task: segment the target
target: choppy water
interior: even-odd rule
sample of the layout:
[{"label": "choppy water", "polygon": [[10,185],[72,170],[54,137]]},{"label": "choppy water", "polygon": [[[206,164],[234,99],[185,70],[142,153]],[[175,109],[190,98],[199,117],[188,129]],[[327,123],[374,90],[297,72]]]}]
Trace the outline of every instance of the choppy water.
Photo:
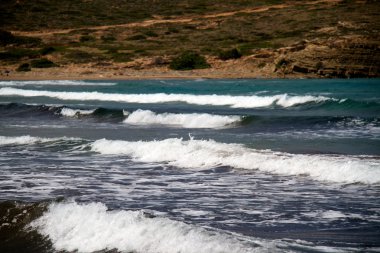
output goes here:
[{"label": "choppy water", "polygon": [[0,252],[9,252],[212,252],[379,252],[380,248],[380,85],[379,79],[341,80],[199,80],[98,81],[0,81]]}]

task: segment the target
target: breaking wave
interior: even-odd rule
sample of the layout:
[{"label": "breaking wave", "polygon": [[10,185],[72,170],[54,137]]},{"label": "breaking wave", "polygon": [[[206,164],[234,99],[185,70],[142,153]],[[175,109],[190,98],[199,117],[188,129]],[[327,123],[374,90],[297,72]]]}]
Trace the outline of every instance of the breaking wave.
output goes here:
[{"label": "breaking wave", "polygon": [[39,143],[57,141],[55,140],[59,140],[59,138],[48,138],[34,137],[27,135],[23,136],[11,137],[4,136],[0,136],[0,145],[25,145]]},{"label": "breaking wave", "polygon": [[132,112],[120,109],[112,109],[99,107],[94,109],[86,109],[72,108],[64,106],[44,105],[32,105],[16,103],[7,103],[9,104],[0,105],[0,112],[2,115],[23,117],[54,116],[59,116],[81,118],[94,118],[101,121],[123,122],[132,125],[161,125],[188,128],[219,128],[231,126],[241,123],[249,123],[252,117],[248,116],[216,115],[205,113],[191,113],[187,114],[173,113],[156,113],[149,110],[143,110],[139,109]]},{"label": "breaking wave", "polygon": [[[315,245],[310,242],[299,240],[279,239],[271,240],[244,236],[234,233],[224,233],[219,230],[203,228],[195,225],[191,225],[160,216],[156,217],[153,212],[118,210],[109,210],[103,203],[93,202],[82,204],[57,198],[59,199],[32,203],[13,201],[6,201],[0,202],[0,232],[3,236],[0,247],[5,252],[38,252],[42,253],[53,252],[102,252],[171,253],[177,252],[186,253],[206,253],[287,252],[357,252],[351,248],[334,248]],[[325,212],[328,216],[341,217],[340,213]]]},{"label": "breaking wave", "polygon": [[191,139],[187,141],[176,138],[172,138],[159,141],[140,141],[134,142],[100,139],[91,144],[91,149],[102,154],[125,155],[132,157],[135,161],[161,163],[184,168],[208,168],[220,166],[227,166],[235,168],[250,169],[255,169],[266,172],[283,175],[307,175],[316,180],[343,183],[356,183],[375,184],[380,183],[380,160],[362,157],[292,154],[251,149],[239,144],[231,144],[221,143],[211,140],[197,140]]},{"label": "breaking wave", "polygon": [[66,137],[56,138],[51,138],[35,137],[27,135],[23,135],[25,136],[18,136],[12,137],[4,136],[0,136],[0,146],[11,145],[31,145],[41,143],[53,143],[58,144],[62,142],[68,142],[72,141],[76,142],[82,140],[79,138]]},{"label": "breaking wave", "polygon": [[148,110],[136,110],[128,115],[128,116],[124,121],[125,123],[139,125],[148,125],[157,124],[178,126],[186,128],[221,128],[241,121],[243,117],[237,116],[229,116],[215,115],[204,113],[179,114],[169,113],[158,114]]},{"label": "breaking wave", "polygon": [[73,117],[79,115],[87,115],[91,114],[96,110],[89,110],[73,109],[65,107],[61,109],[60,114],[67,117]]},{"label": "breaking wave", "polygon": [[262,252],[256,244],[243,242],[238,240],[233,237],[165,218],[157,217],[147,217],[142,211],[108,211],[106,206],[101,203],[78,204],[74,202],[68,203],[54,203],[49,206],[48,211],[44,213],[41,217],[31,223],[31,227],[38,230],[41,234],[48,237],[56,250],[76,251],[83,252],[92,252],[107,249],[115,249],[125,252],[137,252],[174,253],[178,252],[187,253],[217,253],[227,253]]},{"label": "breaking wave", "polygon": [[139,162],[156,163],[184,168],[207,169],[222,166],[266,172],[281,175],[291,175],[295,176],[306,175],[315,180],[339,183],[349,183],[380,184],[380,160],[376,157],[357,156],[305,154],[294,154],[252,149],[240,144],[219,143],[213,140],[185,140],[177,138],[173,138],[157,141],[129,141],[100,139],[95,141],[90,141],[78,138],[63,137],[59,138],[43,138],[26,135],[13,137],[0,136],[0,146],[11,145],[29,145],[42,144],[47,147],[58,147],[62,150],[72,151],[79,150],[89,150],[106,155],[126,155]]},{"label": "breaking wave", "polygon": [[319,103],[327,101],[337,101],[339,100],[322,96],[313,96],[309,95],[299,96],[291,96],[287,94],[282,94],[270,96],[258,96],[254,95],[248,96],[215,95],[202,95],[180,94],[168,94],[164,93],[146,94],[118,94],[95,92],[61,92],[37,90],[30,90],[4,87],[6,88],[0,88],[0,96],[12,96],[35,97],[41,96],[55,98],[62,100],[77,100],[86,101],[90,100],[107,101],[134,103],[157,103],[182,102],[190,104],[203,105],[228,106],[235,108],[256,108],[272,106],[289,107],[302,104],[313,103]]}]

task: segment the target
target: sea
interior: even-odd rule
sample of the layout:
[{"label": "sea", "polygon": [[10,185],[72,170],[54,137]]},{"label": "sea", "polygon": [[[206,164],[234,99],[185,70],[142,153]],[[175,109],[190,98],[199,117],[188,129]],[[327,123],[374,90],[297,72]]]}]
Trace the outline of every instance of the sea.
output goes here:
[{"label": "sea", "polygon": [[195,79],[189,80],[172,79],[168,80],[24,81],[0,81],[0,253],[52,252],[205,253],[293,252],[380,252],[380,79],[299,79],[295,80],[227,79]]}]

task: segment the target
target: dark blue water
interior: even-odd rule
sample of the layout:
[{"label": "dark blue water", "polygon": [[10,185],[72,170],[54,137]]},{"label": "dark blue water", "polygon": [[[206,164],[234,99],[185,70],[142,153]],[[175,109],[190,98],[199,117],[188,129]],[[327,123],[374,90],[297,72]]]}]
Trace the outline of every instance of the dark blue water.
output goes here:
[{"label": "dark blue water", "polygon": [[[114,249],[121,252],[243,252],[375,252],[380,249],[380,158],[380,83],[379,79],[325,80],[201,80],[91,81],[60,81],[0,82],[0,187],[1,211],[7,213],[0,222],[0,243],[4,252],[19,251],[16,240],[30,246],[27,251],[34,252],[63,250],[85,252]],[[53,223],[63,216],[53,208],[46,210],[58,198],[60,202],[59,210],[72,210],[60,224],[61,233],[42,222],[29,233],[31,220],[41,217],[51,217]],[[139,223],[132,230],[119,219],[127,215],[122,210],[141,211],[149,215],[149,226]],[[22,226],[11,225],[15,215],[9,215],[11,209],[22,216],[32,212],[30,221],[23,218]],[[87,220],[91,224],[98,224],[90,236],[77,220]],[[101,207],[88,206],[95,203],[102,203],[112,211],[100,217]],[[188,241],[196,246],[189,247],[180,240]],[[156,226],[165,229],[148,232]],[[118,218],[112,217],[112,212],[119,212]],[[199,236],[190,236],[188,229]],[[73,236],[66,231],[78,231]],[[164,236],[172,232],[178,236]],[[142,243],[132,244],[128,239]],[[91,242],[91,238],[99,238],[96,242]],[[79,243],[88,239],[88,244]],[[71,223],[69,216],[76,221]],[[101,223],[103,217],[107,222]]]}]

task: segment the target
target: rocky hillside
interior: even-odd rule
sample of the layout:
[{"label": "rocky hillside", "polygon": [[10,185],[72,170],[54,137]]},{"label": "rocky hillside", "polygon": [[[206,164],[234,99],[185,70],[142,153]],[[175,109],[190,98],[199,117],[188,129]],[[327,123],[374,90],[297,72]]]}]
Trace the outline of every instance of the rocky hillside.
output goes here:
[{"label": "rocky hillside", "polygon": [[[59,77],[88,78],[165,77],[302,77],[380,77],[380,3],[375,0],[326,0],[306,1],[250,0],[222,1],[180,0],[176,1],[158,0],[119,0],[110,2],[105,0],[70,0],[66,1],[50,0],[11,0],[0,2],[0,67],[2,78],[23,78],[53,75]],[[207,60],[207,69],[180,71],[171,68],[173,59],[188,51],[195,53]]]}]

